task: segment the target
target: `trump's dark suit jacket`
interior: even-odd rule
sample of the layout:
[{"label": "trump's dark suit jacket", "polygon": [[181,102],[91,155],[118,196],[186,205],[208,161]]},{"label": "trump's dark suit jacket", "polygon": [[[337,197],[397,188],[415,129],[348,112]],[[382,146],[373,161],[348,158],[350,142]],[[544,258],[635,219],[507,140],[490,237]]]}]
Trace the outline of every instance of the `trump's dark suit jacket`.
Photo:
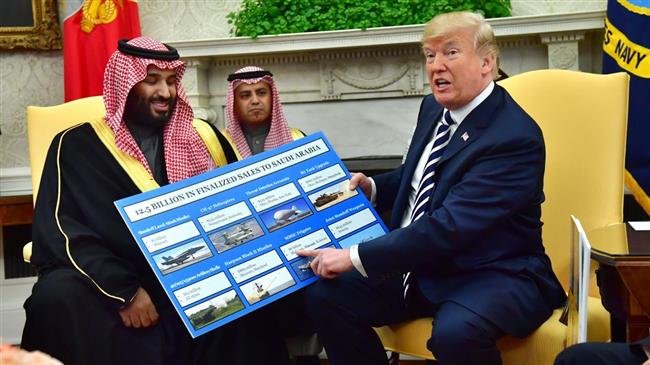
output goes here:
[{"label": "trump's dark suit jacket", "polygon": [[544,199],[543,182],[545,151],[542,133],[535,121],[518,105],[502,87],[495,85],[493,92],[461,122],[435,171],[436,183],[427,214],[405,228],[399,228],[408,200],[413,173],[426,145],[431,139],[435,125],[442,117],[443,109],[431,95],[425,97],[422,103],[416,128],[404,164],[394,171],[376,176],[378,210],[392,209],[391,233],[359,245],[359,255],[368,275],[397,271],[413,273],[423,294],[433,303],[452,301],[464,306],[496,324],[509,334],[520,337],[527,335],[547,319],[554,309],[562,305],[565,295],[551,268],[550,261],[544,252],[541,236],[541,205]]}]

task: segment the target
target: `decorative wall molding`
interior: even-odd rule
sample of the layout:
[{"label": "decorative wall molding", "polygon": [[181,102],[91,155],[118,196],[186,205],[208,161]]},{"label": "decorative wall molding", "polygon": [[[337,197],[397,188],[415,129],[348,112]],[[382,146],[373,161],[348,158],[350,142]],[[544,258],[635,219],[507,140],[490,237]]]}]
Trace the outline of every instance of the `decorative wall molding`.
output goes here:
[{"label": "decorative wall molding", "polygon": [[[173,41],[167,42],[178,50],[183,58],[207,57],[228,58],[234,56],[242,57],[274,53],[316,51],[349,48],[387,46],[419,43],[424,27],[423,25],[410,25],[376,28],[370,28],[366,30],[345,30],[290,34],[261,36],[254,40],[248,37],[219,38],[194,40]],[[605,11],[598,10],[585,12],[547,15],[523,16],[492,19],[488,20],[498,38],[513,36],[521,37],[552,33],[582,31],[594,31],[602,29],[604,24]]]},{"label": "decorative wall molding", "polygon": [[[226,76],[240,67],[253,64],[270,69],[276,76],[283,104],[402,97],[418,95],[428,92],[428,82],[424,74],[419,41],[423,30],[423,24],[358,30],[348,30],[264,36],[253,39],[247,37],[206,39],[169,42],[189,63],[188,73],[203,74],[202,70],[191,71],[195,60],[203,66],[208,59],[211,65],[207,80],[207,91],[187,89],[194,106],[202,112],[213,110],[209,120],[223,127],[226,84]],[[511,17],[490,20],[502,51],[501,67],[510,75],[530,70],[549,67],[571,69],[579,69],[579,47],[592,47],[591,38],[599,35],[603,28],[604,10],[577,13]],[[588,36],[591,42],[583,42]],[[590,59],[587,65],[595,64]]]},{"label": "decorative wall molding", "polygon": [[261,66],[273,64],[305,63],[313,61],[315,55],[309,54],[293,54],[285,55],[281,54],[277,55],[273,54],[260,54],[258,55],[255,54],[251,55],[247,55],[235,56],[227,58],[219,58],[213,61],[213,65],[217,67],[240,68],[246,65],[255,64]]},{"label": "decorative wall molding", "polygon": [[558,33],[541,35],[541,42],[544,44],[562,43],[573,42],[578,42],[584,40],[585,36],[584,32],[580,31],[582,32]]},{"label": "decorative wall molding", "polygon": [[0,190],[0,196],[11,196],[32,195],[31,170],[29,167],[17,167],[15,168],[0,168],[0,186],[2,187]]},{"label": "decorative wall molding", "polygon": [[523,38],[519,39],[515,38],[497,39],[497,43],[500,49],[510,48],[529,47],[536,47],[541,44],[541,40],[537,38]]},{"label": "decorative wall molding", "polygon": [[547,45],[548,49],[548,56],[549,68],[553,68],[573,70],[580,70],[578,61],[579,55],[579,42],[585,40],[585,34],[582,30],[576,32],[547,34],[540,37],[542,43]]},{"label": "decorative wall molding", "polygon": [[361,99],[383,97],[389,96],[394,97],[418,95],[422,95],[424,89],[423,66],[419,56],[407,58],[394,57],[374,58],[363,58],[355,60],[348,60],[344,63],[333,61],[325,61],[320,63],[321,75],[321,100]]}]

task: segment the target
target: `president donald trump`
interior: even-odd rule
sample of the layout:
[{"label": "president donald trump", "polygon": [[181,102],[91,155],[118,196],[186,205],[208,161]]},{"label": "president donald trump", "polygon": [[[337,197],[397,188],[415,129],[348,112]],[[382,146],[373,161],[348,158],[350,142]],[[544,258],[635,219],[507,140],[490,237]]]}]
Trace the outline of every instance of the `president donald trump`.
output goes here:
[{"label": "president donald trump", "polygon": [[423,98],[416,128],[403,164],[395,170],[372,178],[356,173],[351,180],[351,188],[359,186],[380,211],[391,210],[391,233],[346,249],[328,249],[299,252],[313,258],[311,265],[314,272],[325,279],[308,288],[306,295],[307,307],[321,337],[331,364],[387,364],[386,354],[372,327],[433,315],[433,329],[427,345],[441,365],[502,364],[496,341],[503,336],[525,337],[542,324],[565,299],[565,294],[553,272],[542,243],[541,205],[544,200],[543,185],[545,150],[542,133],[533,119],[493,79],[497,76],[499,52],[491,26],[480,15],[468,12],[440,14],[426,24],[422,44],[432,94]]}]

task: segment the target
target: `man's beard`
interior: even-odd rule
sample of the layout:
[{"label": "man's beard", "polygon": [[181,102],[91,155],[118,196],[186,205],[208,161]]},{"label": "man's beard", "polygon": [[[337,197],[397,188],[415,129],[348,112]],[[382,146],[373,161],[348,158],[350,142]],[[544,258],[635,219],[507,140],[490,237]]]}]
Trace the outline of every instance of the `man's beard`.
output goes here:
[{"label": "man's beard", "polygon": [[[143,126],[153,128],[163,127],[168,122],[175,108],[176,103],[176,99],[167,99],[159,97],[153,97],[149,99],[140,98],[136,93],[132,92],[128,95],[125,107],[124,114],[124,118],[131,122]],[[169,102],[169,109],[164,113],[154,113],[150,104],[157,101]]]}]

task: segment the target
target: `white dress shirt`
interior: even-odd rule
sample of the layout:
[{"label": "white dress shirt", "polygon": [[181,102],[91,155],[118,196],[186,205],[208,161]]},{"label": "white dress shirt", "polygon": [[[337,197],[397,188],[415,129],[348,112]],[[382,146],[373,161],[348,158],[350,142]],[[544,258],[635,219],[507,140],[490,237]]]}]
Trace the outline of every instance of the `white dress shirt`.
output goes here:
[{"label": "white dress shirt", "polygon": [[[417,189],[429,157],[429,153],[423,153],[420,158],[414,172],[411,182],[411,188],[409,194],[408,204],[403,215],[400,227],[408,226],[411,222],[410,219],[412,211],[414,207],[417,193]],[[449,110],[454,123],[450,127],[450,138],[454,134],[458,127],[468,115],[490,95],[494,88],[494,82],[491,82],[484,90],[466,105],[460,108],[453,110]],[[355,268],[365,277],[368,277],[360,258],[358,251],[358,245],[352,245],[350,248],[350,258]],[[428,143],[423,150],[427,152],[431,150],[434,142],[434,137],[440,123],[439,120]],[[371,202],[374,206],[376,199],[376,186],[374,181],[371,177],[370,180],[372,185]],[[443,109],[443,119],[444,117],[444,112],[448,109]]]}]

